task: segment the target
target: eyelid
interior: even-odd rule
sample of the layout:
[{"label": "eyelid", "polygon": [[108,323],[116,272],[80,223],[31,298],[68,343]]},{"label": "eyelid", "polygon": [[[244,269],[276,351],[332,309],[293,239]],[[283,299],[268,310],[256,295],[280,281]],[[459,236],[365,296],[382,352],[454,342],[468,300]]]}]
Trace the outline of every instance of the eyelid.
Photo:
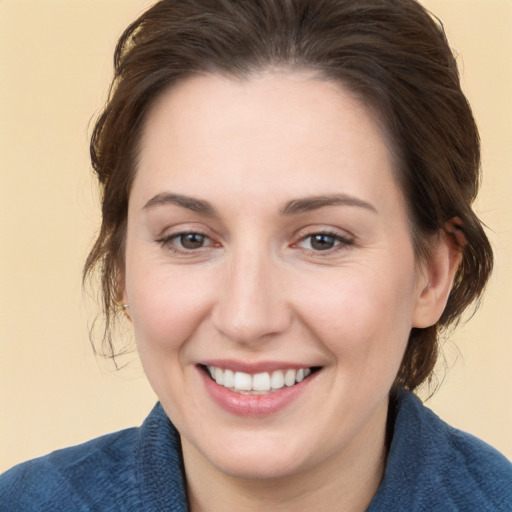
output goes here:
[{"label": "eyelid", "polygon": [[293,237],[294,239],[299,241],[304,239],[310,236],[317,235],[324,235],[331,236],[347,243],[353,243],[356,239],[355,235],[344,229],[338,228],[332,226],[320,225],[314,225],[303,227],[296,231]]},{"label": "eyelid", "polygon": [[330,227],[328,228],[323,228],[320,226],[309,226],[311,227],[300,229],[295,238],[296,241],[291,246],[300,248],[300,244],[317,235],[321,235],[331,237],[336,241],[335,245],[331,248],[323,250],[316,250],[311,248],[301,247],[306,251],[317,256],[327,256],[337,251],[346,249],[354,244],[355,240],[354,236],[346,232],[342,233],[339,231]]},{"label": "eyelid", "polygon": [[167,242],[173,239],[179,238],[179,237],[193,234],[198,235],[207,239],[211,240],[210,236],[203,232],[198,230],[182,230],[177,232],[166,234],[156,238],[156,242]]},{"label": "eyelid", "polygon": [[[154,241],[164,248],[179,255],[191,256],[198,253],[213,247],[220,247],[221,245],[216,239],[215,234],[209,229],[192,225],[186,225],[181,224],[174,226],[169,226],[162,230],[160,234],[154,237]],[[207,243],[200,247],[193,249],[188,249],[180,246],[179,242],[173,242],[177,239],[188,234],[195,234],[205,238]]]}]

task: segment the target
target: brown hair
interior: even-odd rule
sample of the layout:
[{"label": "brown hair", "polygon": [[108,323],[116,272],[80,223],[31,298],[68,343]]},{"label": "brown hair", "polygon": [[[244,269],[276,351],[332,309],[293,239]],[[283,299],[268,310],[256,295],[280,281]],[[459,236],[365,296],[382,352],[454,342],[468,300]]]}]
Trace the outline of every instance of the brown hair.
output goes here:
[{"label": "brown hair", "polygon": [[84,280],[96,266],[101,269],[103,308],[106,321],[104,341],[110,354],[115,354],[112,331],[119,308],[119,283],[124,271],[124,245],[126,230],[128,199],[137,164],[138,143],[146,113],[160,93],[178,81],[198,73],[218,73],[241,78],[269,67],[310,69],[347,87],[375,109],[383,121],[398,163],[397,176],[408,205],[417,257],[428,257],[428,240],[441,231],[448,220],[458,218],[466,243],[461,249],[462,258],[445,311],[437,324],[428,329],[413,329],[395,384],[412,390],[431,375],[438,356],[438,337],[441,330],[456,322],[467,307],[480,296],[491,272],[493,260],[491,247],[479,221],[471,208],[479,187],[480,159],[479,137],[469,104],[461,91],[456,63],[448,44],[442,25],[414,0],[161,0],[128,27],[118,42],[115,53],[115,74],[107,104],[95,126],[91,143],[91,159],[102,188],[102,228],[85,264]]}]

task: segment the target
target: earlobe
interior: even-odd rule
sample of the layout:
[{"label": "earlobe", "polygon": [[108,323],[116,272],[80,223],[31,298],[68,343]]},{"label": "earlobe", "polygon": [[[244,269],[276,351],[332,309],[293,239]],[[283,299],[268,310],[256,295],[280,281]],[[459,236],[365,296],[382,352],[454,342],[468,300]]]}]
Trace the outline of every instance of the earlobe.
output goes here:
[{"label": "earlobe", "polygon": [[434,325],[442,315],[449,297],[455,275],[461,261],[463,248],[466,242],[459,218],[454,218],[447,222],[432,250],[427,261],[423,266],[423,270],[418,285],[418,295],[412,318],[412,327],[425,328]]}]

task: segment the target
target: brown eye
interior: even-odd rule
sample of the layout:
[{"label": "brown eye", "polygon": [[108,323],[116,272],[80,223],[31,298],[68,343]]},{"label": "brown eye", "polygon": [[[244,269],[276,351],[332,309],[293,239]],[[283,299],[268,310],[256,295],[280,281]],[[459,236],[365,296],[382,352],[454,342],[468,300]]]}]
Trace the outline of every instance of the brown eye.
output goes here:
[{"label": "brown eye", "polygon": [[333,236],[326,234],[316,234],[310,236],[310,245],[313,250],[318,251],[323,251],[331,249],[336,245],[337,239]]},{"label": "brown eye", "polygon": [[206,237],[198,233],[187,233],[179,235],[179,242],[181,246],[185,249],[191,250],[200,248],[205,245]]},{"label": "brown eye", "polygon": [[322,253],[331,254],[331,251],[337,251],[348,247],[353,244],[353,240],[345,237],[336,233],[324,232],[316,232],[303,237],[298,243],[297,246],[315,253]]},{"label": "brown eye", "polygon": [[219,246],[210,237],[200,232],[192,232],[182,232],[168,235],[155,240],[164,250],[183,255],[196,255],[203,249],[213,248]]}]

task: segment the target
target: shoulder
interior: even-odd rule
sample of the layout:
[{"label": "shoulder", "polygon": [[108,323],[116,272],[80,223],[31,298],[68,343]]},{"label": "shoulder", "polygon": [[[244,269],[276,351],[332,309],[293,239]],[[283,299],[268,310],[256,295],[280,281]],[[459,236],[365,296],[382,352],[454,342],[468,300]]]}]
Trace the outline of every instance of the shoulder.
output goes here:
[{"label": "shoulder", "polygon": [[[441,464],[447,475],[455,476],[460,475],[470,479],[479,487],[494,486],[495,483],[502,482],[507,485],[509,491],[512,490],[512,465],[509,460],[490,445],[468,433],[452,427],[442,420],[431,410],[423,405],[415,395],[407,394],[404,405],[408,410],[404,410],[404,416],[416,417],[419,427],[419,439],[430,447],[430,456],[428,460],[435,461]],[[407,418],[404,419],[407,424]]]},{"label": "shoulder", "polygon": [[429,409],[425,408],[425,415],[427,419],[427,424],[432,426],[432,442],[438,449],[430,459],[437,466],[439,474],[442,479],[441,486],[444,496],[450,497],[454,503],[465,504],[459,510],[498,511],[512,511],[512,463],[504,456],[488,444],[470,434],[454,428],[442,421]]},{"label": "shoulder", "polygon": [[135,455],[138,433],[138,429],[133,428],[104,436],[76,446],[56,451],[48,455],[21,464],[4,473],[0,478],[0,511],[21,511],[50,510],[54,511],[73,510],[95,510],[94,505],[102,503],[102,510],[115,510],[111,508],[104,508],[105,504],[115,500],[115,495],[133,492],[135,475]]},{"label": "shoulder", "polygon": [[382,484],[376,496],[380,508],[374,508],[369,510],[430,510],[494,512],[512,510],[512,464],[503,455],[487,444],[471,435],[451,427],[421,403],[417,397],[410,393],[400,392],[397,401],[393,438]]},{"label": "shoulder", "polygon": [[112,512],[138,512],[142,510],[157,510],[161,512],[182,512],[187,511],[184,472],[179,434],[158,402],[140,427],[128,429],[101,437],[77,446],[56,451],[46,456],[18,465],[0,477],[0,512],[32,512],[45,510],[56,512],[75,510],[83,512],[93,511]]},{"label": "shoulder", "polygon": [[448,464],[448,473],[461,472],[479,488],[492,487],[497,483],[501,481],[508,485],[509,490],[512,490],[512,463],[495,449],[483,441],[470,434],[454,428],[439,420],[436,416],[434,420],[441,423],[440,429],[446,442],[446,460],[454,464]]}]

